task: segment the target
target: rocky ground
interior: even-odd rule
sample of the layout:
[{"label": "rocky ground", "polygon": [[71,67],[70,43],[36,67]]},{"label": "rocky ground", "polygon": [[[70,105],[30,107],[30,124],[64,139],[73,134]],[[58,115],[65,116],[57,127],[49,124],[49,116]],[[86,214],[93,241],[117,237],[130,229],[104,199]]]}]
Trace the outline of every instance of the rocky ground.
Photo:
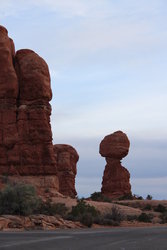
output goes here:
[{"label": "rocky ground", "polygon": [[[113,206],[118,206],[119,210],[124,216],[124,218],[119,227],[129,227],[158,226],[167,225],[167,224],[162,224],[160,219],[161,213],[154,211],[156,207],[160,204],[167,209],[167,200],[146,200],[116,201],[112,203],[103,202],[99,202],[88,200],[87,203],[93,206],[101,212],[101,214],[105,214],[110,212]],[[74,228],[85,228],[80,222],[76,222],[62,219],[60,216],[49,216],[39,214],[41,215],[22,216],[6,215],[0,216],[0,231],[12,231],[35,230],[55,230],[61,228],[61,229]],[[63,203],[70,209],[77,204],[77,200],[67,197],[57,197],[54,202],[59,203]],[[152,218],[152,222],[140,222],[132,218],[136,216],[138,216],[142,213],[151,214]],[[104,226],[93,224],[93,228],[100,227],[104,227]],[[133,219],[127,219],[128,217]]]}]

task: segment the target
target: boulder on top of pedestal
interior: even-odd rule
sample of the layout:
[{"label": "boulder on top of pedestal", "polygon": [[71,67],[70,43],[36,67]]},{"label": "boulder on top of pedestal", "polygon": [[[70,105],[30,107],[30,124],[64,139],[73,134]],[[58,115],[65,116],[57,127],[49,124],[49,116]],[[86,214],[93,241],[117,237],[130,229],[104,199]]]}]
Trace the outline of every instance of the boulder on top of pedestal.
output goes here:
[{"label": "boulder on top of pedestal", "polygon": [[117,159],[121,159],[127,155],[129,151],[129,149],[130,143],[128,138],[126,134],[121,131],[117,131],[113,133],[104,137],[105,138],[101,141],[100,146],[99,153],[104,157],[108,157]]}]

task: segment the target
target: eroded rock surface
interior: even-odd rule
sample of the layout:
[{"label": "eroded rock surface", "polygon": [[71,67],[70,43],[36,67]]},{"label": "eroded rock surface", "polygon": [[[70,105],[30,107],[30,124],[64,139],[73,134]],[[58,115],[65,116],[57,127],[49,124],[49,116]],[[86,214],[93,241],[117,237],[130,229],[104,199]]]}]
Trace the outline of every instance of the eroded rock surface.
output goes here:
[{"label": "eroded rock surface", "polygon": [[[0,26],[0,188],[4,187],[7,181],[19,181],[32,184],[36,187],[39,194],[44,195],[46,190],[50,192],[52,197],[57,191],[74,196],[76,194],[75,187],[76,164],[74,163],[77,157],[74,149],[69,147],[59,146],[59,148],[63,148],[66,152],[58,154],[55,159],[55,154],[52,142],[52,134],[50,122],[51,108],[49,103],[52,97],[49,69],[45,61],[33,51],[28,49],[24,49],[20,50],[15,53],[14,43],[8,36],[8,32],[4,27]],[[59,189],[59,177],[61,185]],[[62,166],[63,168],[63,176],[62,173]],[[68,192],[64,191],[68,189]]]},{"label": "eroded rock surface", "polygon": [[127,155],[129,151],[130,142],[126,134],[121,131],[118,131],[114,133],[109,135],[108,135],[104,138],[100,144],[100,148],[99,151],[101,155],[101,156],[105,157],[107,164],[105,167],[103,178],[101,191],[104,196],[111,198],[116,198],[128,195],[131,195],[131,186],[129,181],[130,177],[130,175],[127,169],[121,165],[121,159]]},{"label": "eroded rock surface", "polygon": [[77,169],[76,165],[79,159],[79,156],[77,152],[72,146],[63,144],[57,144],[55,145],[54,146],[54,151],[57,164],[58,175],[59,181],[59,192],[63,194],[71,197],[75,197],[77,193],[75,187],[75,177],[77,173]]},{"label": "eroded rock surface", "polygon": [[84,226],[79,222],[75,222],[67,220],[62,219],[62,218],[57,216],[37,215],[26,216],[26,217],[21,216],[7,215],[2,215],[4,216],[0,216],[0,231],[14,231],[33,230],[54,230],[60,228],[58,229],[78,228],[84,228]]}]

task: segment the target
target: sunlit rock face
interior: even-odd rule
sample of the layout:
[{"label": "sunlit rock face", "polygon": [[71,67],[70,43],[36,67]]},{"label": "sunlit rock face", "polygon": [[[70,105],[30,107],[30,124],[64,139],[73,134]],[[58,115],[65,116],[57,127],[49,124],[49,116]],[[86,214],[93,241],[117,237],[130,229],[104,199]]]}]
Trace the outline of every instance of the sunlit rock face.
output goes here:
[{"label": "sunlit rock face", "polygon": [[109,135],[108,135],[101,141],[100,145],[99,152],[101,156],[105,157],[107,164],[106,164],[103,176],[102,186],[101,191],[104,196],[111,198],[117,198],[128,195],[131,195],[131,186],[129,181],[130,177],[130,175],[127,169],[121,165],[121,159],[127,155],[129,151],[130,142],[126,134],[121,131],[118,131],[114,133]]},{"label": "sunlit rock face", "polygon": [[[59,191],[65,193],[64,189],[58,184],[63,181],[60,173],[58,163],[59,164],[55,155],[54,148],[52,142],[52,134],[50,122],[51,108],[49,101],[52,99],[52,94],[50,82],[50,76],[48,66],[44,60],[32,50],[26,49],[19,50],[15,53],[14,43],[8,36],[8,32],[4,27],[0,26],[0,185],[1,189],[8,181],[16,182],[20,181],[33,184],[37,189],[38,193],[42,195],[49,194],[53,197]],[[68,186],[68,195],[76,196],[75,185],[76,168],[71,160],[73,178],[68,168],[66,174],[64,173],[64,185]],[[72,186],[65,184],[70,182],[71,178],[74,179]],[[70,158],[74,158],[72,152]],[[67,157],[64,154],[65,162]],[[74,157],[75,162],[76,157]]]}]

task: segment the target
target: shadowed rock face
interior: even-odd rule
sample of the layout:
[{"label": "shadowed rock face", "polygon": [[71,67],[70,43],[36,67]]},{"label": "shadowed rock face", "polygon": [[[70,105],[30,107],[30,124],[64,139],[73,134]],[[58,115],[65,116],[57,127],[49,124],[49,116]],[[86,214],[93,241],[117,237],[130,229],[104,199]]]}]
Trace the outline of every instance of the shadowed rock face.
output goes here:
[{"label": "shadowed rock face", "polygon": [[59,188],[60,193],[61,193],[68,196],[75,197],[77,193],[75,189],[75,177],[77,173],[77,169],[76,165],[79,159],[79,156],[77,152],[74,148],[69,145],[61,144],[55,144],[54,147],[55,156],[58,168]]},{"label": "shadowed rock face", "polygon": [[109,135],[108,135],[104,138],[100,144],[100,148],[99,151],[101,155],[101,156],[105,157],[107,164],[105,167],[102,184],[102,186],[101,190],[103,195],[110,198],[117,198],[123,196],[132,194],[131,193],[131,186],[129,182],[130,176],[128,170],[121,165],[121,161],[120,160],[128,154],[129,150],[130,143],[126,134],[121,131],[118,131],[114,133]]},{"label": "shadowed rock face", "polygon": [[[57,158],[55,156],[52,140],[52,133],[50,123],[51,107],[49,102],[52,98],[52,93],[50,83],[50,76],[48,66],[44,60],[32,50],[24,49],[20,50],[15,53],[14,43],[8,36],[8,32],[4,27],[0,26],[0,179],[0,187],[4,186],[4,177],[12,181],[21,181],[35,185],[40,194],[44,193],[44,190],[50,188],[53,196],[55,191],[66,190],[62,186],[62,179],[59,169]],[[68,186],[68,193],[73,195],[76,194],[75,185],[76,165],[70,160],[66,175],[64,169],[64,185]],[[73,157],[72,149],[63,146],[65,162],[68,154],[70,154],[70,159],[74,158]],[[71,182],[67,179],[74,179],[72,185],[65,184]],[[71,162],[72,167],[71,173],[69,170]],[[61,184],[59,189],[59,175]],[[66,155],[64,150],[67,150]],[[61,161],[59,160],[61,166]]]}]

